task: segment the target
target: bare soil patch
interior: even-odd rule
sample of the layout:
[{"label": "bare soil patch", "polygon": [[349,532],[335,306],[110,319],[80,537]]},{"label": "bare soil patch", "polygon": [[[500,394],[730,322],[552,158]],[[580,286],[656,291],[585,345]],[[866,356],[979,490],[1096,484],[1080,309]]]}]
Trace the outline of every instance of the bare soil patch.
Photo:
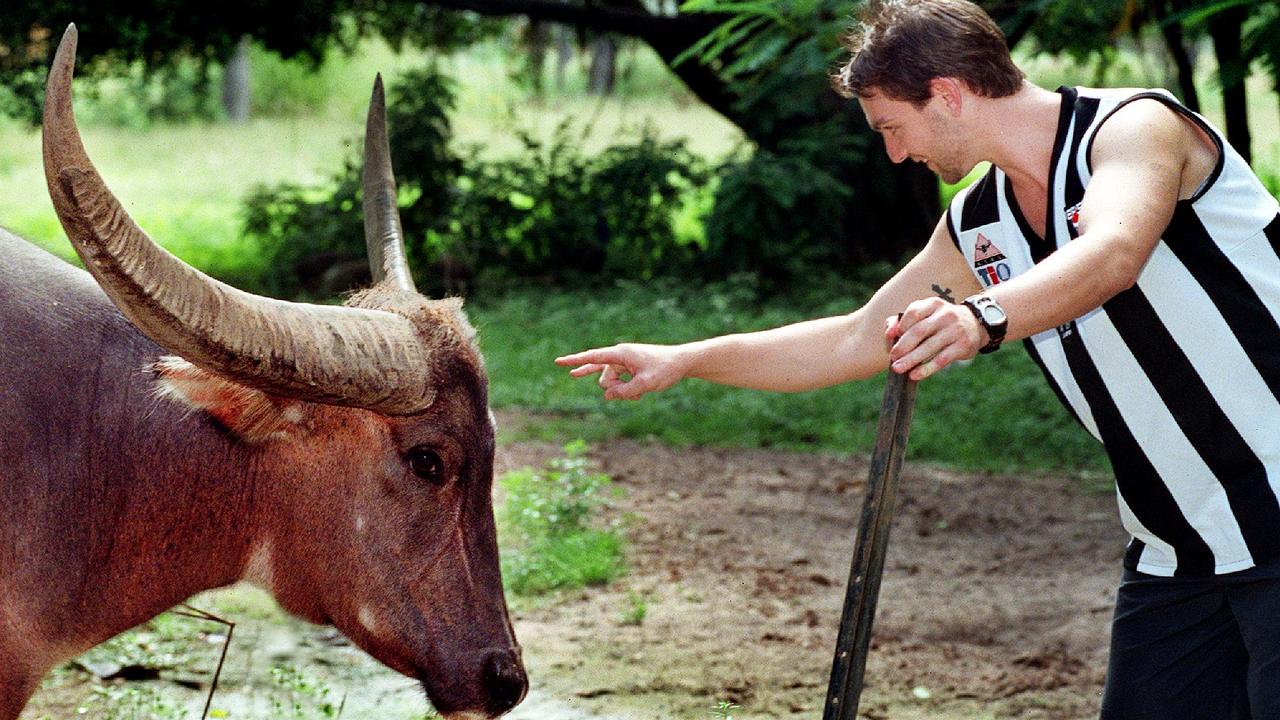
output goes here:
[{"label": "bare soil patch", "polygon": [[[820,718],[867,470],[867,458],[756,450],[671,447],[622,441],[594,448],[592,456],[626,493],[612,510],[628,524],[630,575],[615,586],[585,590],[549,603],[517,607],[516,624],[533,676],[554,694],[606,715],[640,718],[705,718],[716,701],[740,704],[735,718]],[[1104,671],[1109,619],[1125,539],[1111,494],[1083,492],[1079,480],[1060,477],[997,477],[954,472],[907,463],[901,482],[862,707],[867,718],[1037,718],[1070,720],[1096,717]],[[540,465],[559,450],[551,445],[516,443],[501,450],[501,469]],[[645,617],[634,625],[638,603]]]}]

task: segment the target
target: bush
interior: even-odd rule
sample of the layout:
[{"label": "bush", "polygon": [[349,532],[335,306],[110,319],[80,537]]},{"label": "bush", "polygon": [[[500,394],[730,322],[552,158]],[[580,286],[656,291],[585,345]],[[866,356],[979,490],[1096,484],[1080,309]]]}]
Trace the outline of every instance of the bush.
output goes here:
[{"label": "bush", "polygon": [[[662,142],[652,128],[643,129],[635,143],[616,145],[595,156],[584,156],[568,123],[562,124],[547,144],[522,134],[525,151],[508,160],[486,161],[474,147],[462,159],[450,149],[452,133],[447,113],[455,106],[454,84],[433,65],[405,75],[393,89],[388,104],[388,122],[407,250],[420,288],[431,294],[468,292],[478,275],[495,284],[528,279],[556,282],[597,283],[606,278],[648,279],[660,274],[691,273],[703,236],[689,229],[690,198],[706,185],[711,173],[682,141]],[[262,290],[288,297],[326,297],[368,281],[360,206],[362,160],[353,156],[328,188],[306,188],[287,184],[256,189],[245,201],[245,234],[260,246],[273,276],[259,279]]]},{"label": "bush", "polygon": [[847,267],[843,228],[852,191],[843,179],[843,166],[861,157],[859,140],[832,123],[782,141],[776,150],[760,148],[746,158],[729,162],[719,169],[720,182],[713,209],[707,220],[708,246],[703,269],[711,276],[722,277],[738,272],[757,272],[780,287],[816,268]]},{"label": "bush", "polygon": [[687,193],[705,184],[710,173],[683,141],[661,142],[652,128],[645,128],[635,143],[614,146],[591,158],[582,153],[568,123],[562,123],[547,144],[524,134],[520,137],[525,151],[510,159],[487,163],[473,151],[468,160],[454,216],[449,225],[449,244],[490,280],[517,278],[576,283],[597,283],[603,279],[649,279],[657,275],[689,273],[698,249],[687,234],[677,233],[677,222]]},{"label": "bush", "polygon": [[504,527],[513,537],[513,543],[506,543],[502,561],[503,576],[512,592],[523,595],[543,593],[551,590],[606,583],[623,573],[622,538],[618,530],[611,528],[602,529],[592,526],[593,515],[604,502],[602,494],[612,484],[607,475],[589,472],[585,443],[579,440],[564,446],[564,457],[551,460],[543,472],[527,469],[506,474],[499,482],[507,494],[503,509]]},{"label": "bush", "polygon": [[313,299],[324,298],[368,283],[370,277],[363,238],[364,229],[360,210],[359,167],[348,159],[345,171],[335,178],[335,188],[328,192],[291,184],[255,188],[245,200],[244,231],[246,238],[258,245],[262,258],[263,275],[255,279],[256,289],[277,297]]}]

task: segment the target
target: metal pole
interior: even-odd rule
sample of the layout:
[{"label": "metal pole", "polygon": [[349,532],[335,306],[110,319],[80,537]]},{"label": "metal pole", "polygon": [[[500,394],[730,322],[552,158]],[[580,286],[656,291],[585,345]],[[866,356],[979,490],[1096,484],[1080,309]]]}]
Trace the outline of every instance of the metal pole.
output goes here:
[{"label": "metal pole", "polygon": [[893,512],[895,492],[909,433],[917,383],[890,370],[886,386],[868,481],[835,652],[823,720],[855,720],[857,712]]}]

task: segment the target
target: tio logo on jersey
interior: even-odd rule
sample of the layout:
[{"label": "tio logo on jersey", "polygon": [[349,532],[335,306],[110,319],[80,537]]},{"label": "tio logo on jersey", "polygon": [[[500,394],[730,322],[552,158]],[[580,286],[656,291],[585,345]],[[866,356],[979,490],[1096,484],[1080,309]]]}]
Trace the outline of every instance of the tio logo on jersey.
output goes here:
[{"label": "tio logo on jersey", "polygon": [[1011,278],[1012,273],[1006,257],[994,243],[985,236],[979,232],[975,248],[973,262],[975,272],[984,285],[989,288]]}]

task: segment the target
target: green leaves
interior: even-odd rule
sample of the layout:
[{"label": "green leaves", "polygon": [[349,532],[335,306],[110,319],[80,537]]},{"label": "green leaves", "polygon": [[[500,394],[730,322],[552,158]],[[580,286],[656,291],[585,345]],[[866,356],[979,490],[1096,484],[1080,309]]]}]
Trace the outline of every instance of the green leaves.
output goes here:
[{"label": "green leaves", "polygon": [[565,445],[563,457],[552,459],[542,471],[527,469],[506,474],[499,481],[507,496],[502,507],[503,527],[511,542],[503,541],[502,569],[507,585],[517,594],[538,594],[557,589],[607,583],[624,572],[621,531],[612,527],[600,528],[593,522],[595,513],[605,503],[604,492],[612,485],[608,475],[590,472],[585,442],[578,440]]}]

